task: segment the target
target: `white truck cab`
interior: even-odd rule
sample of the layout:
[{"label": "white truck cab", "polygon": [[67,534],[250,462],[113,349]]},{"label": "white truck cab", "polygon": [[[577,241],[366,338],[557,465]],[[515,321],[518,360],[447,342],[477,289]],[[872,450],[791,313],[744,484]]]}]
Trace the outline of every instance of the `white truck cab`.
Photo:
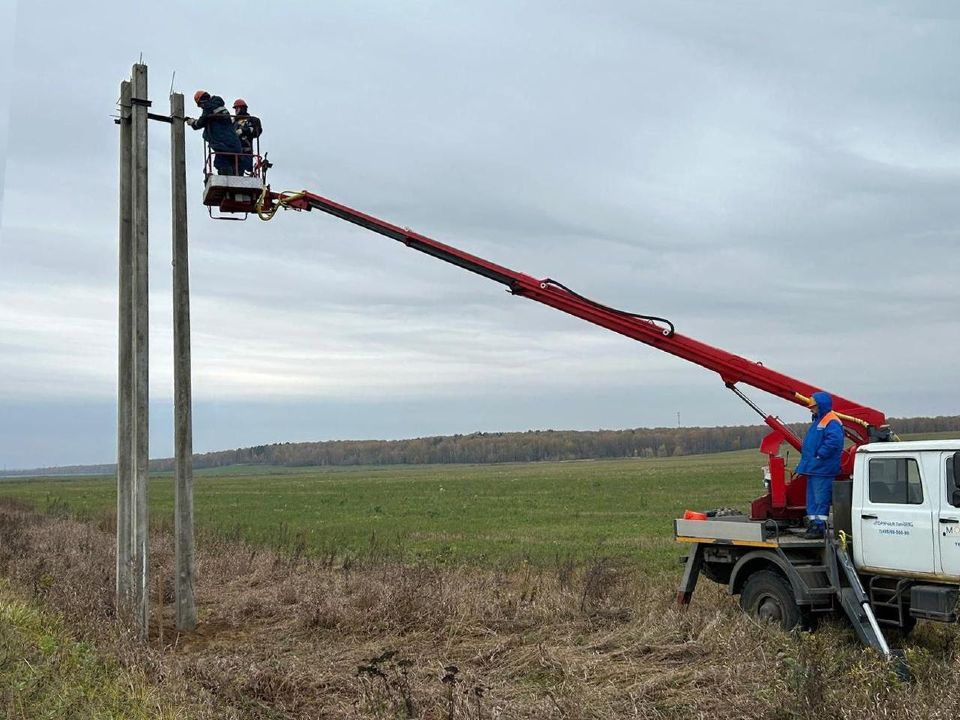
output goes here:
[{"label": "white truck cab", "polygon": [[953,478],[954,453],[960,452],[960,439],[865,444],[857,450],[853,476],[851,519],[853,559],[859,573],[905,577],[960,584],[960,494]]}]

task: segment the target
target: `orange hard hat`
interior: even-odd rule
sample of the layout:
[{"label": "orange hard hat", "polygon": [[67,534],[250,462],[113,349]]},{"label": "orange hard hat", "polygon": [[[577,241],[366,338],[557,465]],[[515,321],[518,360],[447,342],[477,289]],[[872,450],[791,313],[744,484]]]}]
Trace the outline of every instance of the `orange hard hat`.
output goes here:
[{"label": "orange hard hat", "polygon": [[234,101],[233,106],[233,108],[242,107],[248,107],[248,106],[247,102],[243,99],[242,98],[238,98]]},{"label": "orange hard hat", "polygon": [[202,90],[198,90],[194,95],[194,99],[195,103],[199,104],[203,96],[208,95],[207,91]]}]

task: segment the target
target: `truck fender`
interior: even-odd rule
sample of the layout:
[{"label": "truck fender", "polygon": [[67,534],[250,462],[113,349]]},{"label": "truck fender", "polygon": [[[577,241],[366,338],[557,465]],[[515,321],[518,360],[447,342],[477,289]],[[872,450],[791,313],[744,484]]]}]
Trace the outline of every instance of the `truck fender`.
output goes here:
[{"label": "truck fender", "polygon": [[793,566],[779,554],[765,550],[754,550],[746,554],[737,561],[731,573],[728,591],[732,595],[739,594],[749,575],[761,570],[776,570],[786,578],[791,585],[798,603],[809,602],[804,584]]}]

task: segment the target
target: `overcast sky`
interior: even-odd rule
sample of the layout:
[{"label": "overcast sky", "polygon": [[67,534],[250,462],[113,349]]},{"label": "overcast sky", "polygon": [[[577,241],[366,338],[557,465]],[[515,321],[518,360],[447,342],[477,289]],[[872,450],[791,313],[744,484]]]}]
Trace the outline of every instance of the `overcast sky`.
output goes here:
[{"label": "overcast sky", "polygon": [[[118,132],[112,121],[119,85],[141,53],[149,68],[153,112],[166,112],[168,89],[244,97],[263,120],[274,189],[309,189],[534,276],[554,278],[604,303],[673,319],[678,330],[893,415],[958,414],[960,271],[960,7],[955,3],[870,3],[680,2],[374,2],[274,4],[265,16],[262,3],[53,1],[0,7],[1,72],[0,147],[6,150],[0,228],[0,469],[115,460]],[[200,203],[201,139],[188,133],[196,451],[278,441],[407,437],[483,430],[584,429],[677,425],[735,424],[757,420],[712,373],[507,293],[501,286],[319,213],[280,215],[271,222],[212,222]],[[172,455],[172,367],[168,126],[151,124],[151,455]],[[753,391],[753,398],[790,421],[804,419],[804,411]]]}]

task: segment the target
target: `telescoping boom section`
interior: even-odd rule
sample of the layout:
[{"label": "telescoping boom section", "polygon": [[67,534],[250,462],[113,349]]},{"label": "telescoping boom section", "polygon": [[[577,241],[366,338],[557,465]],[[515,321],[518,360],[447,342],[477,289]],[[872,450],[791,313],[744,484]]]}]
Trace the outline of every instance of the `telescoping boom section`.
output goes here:
[{"label": "telescoping boom section", "polygon": [[[510,269],[310,192],[275,193],[266,188],[256,210],[262,219],[271,219],[280,208],[302,211],[319,210],[399,242],[411,248],[504,285],[511,293],[551,307],[694,363],[717,373],[725,385],[758,412],[771,429],[760,448],[770,459],[770,492],[753,503],[752,514],[755,519],[797,519],[804,515],[806,482],[803,476],[789,477],[779,450],[784,441],[799,451],[801,440],[776,417],[765,413],[739,390],[738,385],[747,385],[806,407],[811,395],[822,389],[785,375],[756,362],[677,333],[672,323],[663,318],[618,310],[589,299],[551,278],[539,279]],[[863,443],[891,439],[883,412],[833,394],[833,409],[840,417],[851,445],[844,453],[843,472],[848,475],[853,466],[853,451]]]}]

